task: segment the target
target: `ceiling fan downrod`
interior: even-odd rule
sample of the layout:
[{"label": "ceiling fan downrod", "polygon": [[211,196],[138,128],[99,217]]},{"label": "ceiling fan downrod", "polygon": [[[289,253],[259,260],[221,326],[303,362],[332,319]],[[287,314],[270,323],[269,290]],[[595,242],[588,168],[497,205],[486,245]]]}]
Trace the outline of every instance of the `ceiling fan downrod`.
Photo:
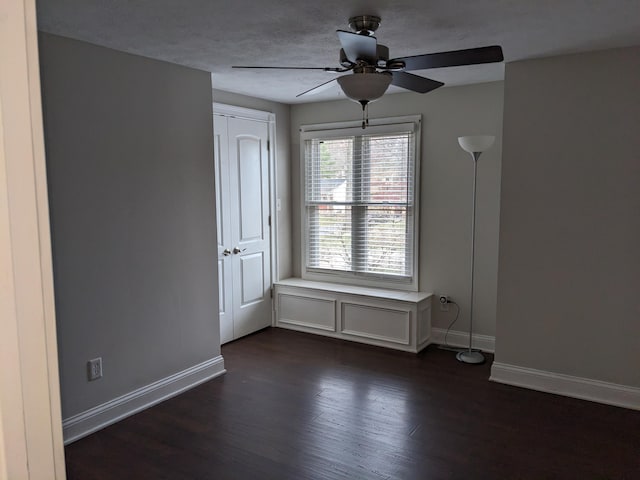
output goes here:
[{"label": "ceiling fan downrod", "polygon": [[357,15],[349,18],[349,27],[354,31],[359,34],[368,36],[372,36],[378,28],[382,19],[378,16],[370,15]]}]

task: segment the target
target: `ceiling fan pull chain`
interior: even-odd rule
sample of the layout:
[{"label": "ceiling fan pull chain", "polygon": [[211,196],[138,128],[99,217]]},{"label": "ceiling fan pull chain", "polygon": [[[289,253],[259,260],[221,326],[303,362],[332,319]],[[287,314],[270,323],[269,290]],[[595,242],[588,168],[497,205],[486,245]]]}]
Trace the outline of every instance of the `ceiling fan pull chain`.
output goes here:
[{"label": "ceiling fan pull chain", "polygon": [[369,119],[368,108],[369,102],[364,100],[361,100],[360,102],[362,106],[362,129],[365,129],[369,124]]}]

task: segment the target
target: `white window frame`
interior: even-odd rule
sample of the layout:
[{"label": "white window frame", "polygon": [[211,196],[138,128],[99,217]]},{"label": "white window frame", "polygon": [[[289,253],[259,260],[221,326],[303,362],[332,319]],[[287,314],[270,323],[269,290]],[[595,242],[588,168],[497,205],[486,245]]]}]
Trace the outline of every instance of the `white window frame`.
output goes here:
[{"label": "white window frame", "polygon": [[[303,279],[315,281],[328,282],[412,291],[418,291],[418,285],[420,214],[420,168],[421,114],[408,116],[373,119],[369,119],[369,126],[363,131],[361,127],[361,121],[353,121],[322,124],[306,125],[300,127],[300,194],[301,216],[300,230],[301,236],[301,273]],[[414,193],[413,216],[413,260],[412,277],[395,279],[387,275],[376,276],[372,274],[363,275],[352,272],[321,272],[307,267],[308,245],[307,216],[305,182],[306,166],[305,147],[306,141],[315,138],[329,138],[350,135],[360,135],[365,134],[406,132],[408,127],[413,130],[415,143],[413,188]]]}]

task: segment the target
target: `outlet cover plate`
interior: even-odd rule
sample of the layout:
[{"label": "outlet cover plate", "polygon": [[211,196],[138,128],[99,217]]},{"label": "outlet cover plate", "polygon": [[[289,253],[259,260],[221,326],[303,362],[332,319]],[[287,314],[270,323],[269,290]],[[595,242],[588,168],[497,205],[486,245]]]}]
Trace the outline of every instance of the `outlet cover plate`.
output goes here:
[{"label": "outlet cover plate", "polygon": [[[440,311],[443,312],[448,312],[449,310],[450,299],[449,299],[448,295],[440,295],[439,298]],[[446,302],[442,303],[442,301],[441,301],[444,296]]]},{"label": "outlet cover plate", "polygon": [[87,368],[88,380],[91,381],[97,380],[103,376],[102,367],[102,358],[98,357],[87,362]]}]

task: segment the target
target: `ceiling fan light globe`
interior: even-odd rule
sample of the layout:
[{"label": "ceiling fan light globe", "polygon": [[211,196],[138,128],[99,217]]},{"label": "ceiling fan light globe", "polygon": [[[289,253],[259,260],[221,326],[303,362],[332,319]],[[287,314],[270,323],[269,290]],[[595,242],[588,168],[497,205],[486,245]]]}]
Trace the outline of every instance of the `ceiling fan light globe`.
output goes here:
[{"label": "ceiling fan light globe", "polygon": [[373,73],[355,73],[348,75],[341,76],[337,80],[341,88],[347,97],[357,102],[371,102],[381,97],[387,90],[392,80],[391,74],[384,72],[377,72]]}]

